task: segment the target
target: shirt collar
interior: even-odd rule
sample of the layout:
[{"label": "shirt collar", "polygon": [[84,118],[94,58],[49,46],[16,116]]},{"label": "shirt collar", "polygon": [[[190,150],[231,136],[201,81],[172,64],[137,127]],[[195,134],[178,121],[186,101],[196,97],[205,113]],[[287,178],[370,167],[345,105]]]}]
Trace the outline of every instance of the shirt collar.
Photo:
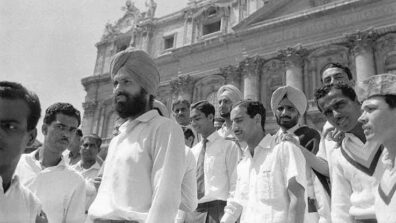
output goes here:
[{"label": "shirt collar", "polygon": [[38,149],[30,153],[29,156],[31,156],[31,160],[32,158],[34,162],[35,163],[43,170],[49,170],[59,168],[59,167],[62,168],[66,167],[66,165],[65,160],[63,155],[61,155],[61,159],[59,163],[58,164],[54,166],[42,168],[44,167],[41,164],[40,160],[37,160],[36,157],[37,152],[39,155],[39,157],[42,156],[43,151],[41,150],[45,149],[43,147],[39,147]]},{"label": "shirt collar", "polygon": [[131,123],[146,122],[148,122],[154,118],[158,116],[159,116],[159,114],[157,110],[150,110],[146,112],[134,119],[129,119],[120,126],[119,129],[120,132],[124,132],[128,129],[127,128],[134,124]]},{"label": "shirt collar", "polygon": [[[14,174],[11,180],[10,186],[9,187],[7,191],[10,191],[11,188],[15,186],[14,185],[18,184],[19,182],[19,178],[18,176]],[[4,194],[3,181],[2,177],[0,175],[0,194]]]},{"label": "shirt collar", "polygon": [[267,134],[259,143],[256,147],[257,148],[267,149],[271,148],[273,143],[273,139],[274,137],[269,134]]},{"label": "shirt collar", "polygon": [[216,131],[215,130],[212,134],[207,137],[208,142],[213,142],[217,140],[217,138],[221,137],[220,136],[218,132]]},{"label": "shirt collar", "polygon": [[93,169],[98,170],[101,168],[100,164],[97,162],[96,162],[88,169],[84,169],[82,166],[82,161],[80,160],[77,165],[82,169],[85,170],[89,170]]},{"label": "shirt collar", "polygon": [[[294,133],[297,129],[301,127],[300,124],[298,124],[296,125],[291,128],[285,131],[288,133],[293,134],[294,134]],[[283,133],[282,127],[281,129],[280,127],[276,135],[281,135],[279,134]]]}]

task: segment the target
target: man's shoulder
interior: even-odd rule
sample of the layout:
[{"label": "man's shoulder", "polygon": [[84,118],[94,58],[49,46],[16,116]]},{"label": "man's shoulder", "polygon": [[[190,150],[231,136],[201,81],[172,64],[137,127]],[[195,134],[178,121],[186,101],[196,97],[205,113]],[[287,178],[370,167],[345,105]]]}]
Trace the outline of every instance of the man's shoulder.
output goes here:
[{"label": "man's shoulder", "polygon": [[80,182],[84,182],[84,179],[80,173],[76,170],[69,166],[65,166],[63,170],[58,172],[60,174],[59,178],[62,178],[64,181],[69,182],[79,183]]}]

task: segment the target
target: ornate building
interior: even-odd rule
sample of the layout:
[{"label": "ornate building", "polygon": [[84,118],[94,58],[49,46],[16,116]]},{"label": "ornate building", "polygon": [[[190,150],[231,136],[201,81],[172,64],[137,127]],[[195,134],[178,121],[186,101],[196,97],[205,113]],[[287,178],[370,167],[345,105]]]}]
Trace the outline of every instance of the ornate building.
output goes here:
[{"label": "ornate building", "polygon": [[217,105],[216,91],[223,84],[230,83],[242,90],[244,97],[262,101],[268,110],[267,129],[272,132],[276,126],[270,107],[270,99],[273,91],[279,86],[286,84],[292,85],[304,91],[309,100],[308,113],[305,118],[305,122],[320,129],[324,119],[319,113],[313,100],[314,90],[320,86],[320,70],[330,62],[338,62],[350,67],[356,80],[360,81],[371,75],[379,73],[396,71],[396,1],[392,0],[189,0],[185,8],[179,11],[160,18],[155,17],[156,3],[151,0],[147,2],[148,10],[143,13],[127,0],[123,17],[113,24],[107,24],[102,38],[97,44],[97,58],[93,75],[83,79],[82,83],[87,93],[84,104],[83,133],[93,132],[107,139],[111,137],[116,116],[112,108],[112,88],[109,71],[109,66],[112,55],[130,46],[145,50],[155,58],[161,72],[161,83],[157,98],[170,108],[172,101],[180,96],[195,101],[206,99]]}]

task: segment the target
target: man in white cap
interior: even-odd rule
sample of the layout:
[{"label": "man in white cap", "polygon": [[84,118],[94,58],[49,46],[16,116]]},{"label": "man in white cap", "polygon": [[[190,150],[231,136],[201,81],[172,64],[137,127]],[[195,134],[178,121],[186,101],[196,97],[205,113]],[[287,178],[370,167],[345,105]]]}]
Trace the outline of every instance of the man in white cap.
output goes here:
[{"label": "man in white cap", "polygon": [[396,188],[396,175],[394,174],[396,171],[395,163],[396,151],[396,96],[396,74],[382,74],[373,76],[358,84],[357,92],[359,96],[359,100],[363,102],[362,105],[363,112],[359,119],[363,124],[364,133],[368,142],[374,141],[382,143],[386,149],[384,152],[386,154],[382,161],[385,167],[383,175],[379,183],[378,190],[376,190],[375,209],[377,219],[379,223],[396,223],[396,198],[395,194]]},{"label": "man in white cap", "polygon": [[185,155],[183,133],[180,127],[173,121],[159,115],[157,111],[153,109],[153,102],[160,80],[158,69],[153,60],[146,52],[140,50],[128,49],[116,54],[111,63],[110,73],[112,78],[115,109],[120,117],[127,120],[119,128],[120,133],[113,138],[109,146],[108,153],[104,166],[103,177],[95,200],[90,207],[88,215],[93,222],[143,222],[148,223],[173,222],[180,204],[181,186],[184,173]]},{"label": "man in white cap", "polygon": [[319,147],[320,136],[319,132],[314,129],[304,125],[299,124],[306,111],[307,105],[307,100],[305,94],[300,90],[291,86],[286,85],[278,88],[274,92],[271,99],[271,108],[273,113],[280,128],[275,137],[282,137],[281,135],[286,133],[287,135],[291,136],[290,139],[300,146],[301,150],[304,155],[307,162],[306,172],[307,176],[307,187],[306,189],[308,213],[306,220],[306,222],[316,222],[325,223],[330,222],[330,187],[325,176],[314,170],[312,166],[323,165],[328,165],[324,162],[315,156]]},{"label": "man in white cap", "polygon": [[229,137],[230,138],[235,138],[232,131],[232,122],[230,118],[230,114],[233,106],[234,105],[239,102],[243,99],[243,96],[239,89],[233,85],[229,84],[220,87],[217,93],[217,96],[219,108],[219,114],[225,121],[221,128],[218,131],[219,135],[225,138]]}]

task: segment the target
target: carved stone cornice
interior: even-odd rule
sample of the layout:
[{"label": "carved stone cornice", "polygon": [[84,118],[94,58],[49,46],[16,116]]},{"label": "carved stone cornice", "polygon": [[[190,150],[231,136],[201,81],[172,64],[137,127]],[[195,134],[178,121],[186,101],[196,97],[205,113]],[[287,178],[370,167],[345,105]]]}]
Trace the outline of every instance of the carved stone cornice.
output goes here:
[{"label": "carved stone cornice", "polygon": [[194,83],[194,79],[191,76],[187,75],[180,75],[175,78],[173,78],[170,82],[171,90],[172,94],[177,94],[182,92],[184,93],[188,93],[192,92]]},{"label": "carved stone cornice", "polygon": [[90,100],[92,101],[87,101],[82,104],[84,111],[86,115],[90,115],[94,114],[94,113],[96,110],[98,106],[98,102],[96,101],[94,101]]},{"label": "carved stone cornice", "polygon": [[391,49],[395,46],[396,40],[396,34],[394,33],[390,34],[388,34],[383,36],[376,41],[376,47],[377,51],[384,52],[389,52],[389,50],[393,50]]},{"label": "carved stone cornice", "polygon": [[241,76],[238,67],[230,65],[229,66],[223,67],[220,68],[220,72],[223,77],[225,78],[227,83],[231,83],[234,82],[239,83],[240,79],[241,81]]},{"label": "carved stone cornice", "polygon": [[279,57],[285,64],[286,68],[291,66],[302,67],[304,59],[308,54],[308,50],[304,48],[300,45],[298,45],[294,47],[289,47],[285,49],[282,49],[278,50],[279,56]]},{"label": "carved stone cornice", "polygon": [[256,57],[248,57],[244,60],[240,62],[239,66],[239,70],[240,70],[242,75],[245,76],[259,76],[261,72],[262,65],[264,64],[264,59],[258,56],[254,56]]},{"label": "carved stone cornice", "polygon": [[344,35],[348,42],[347,44],[349,45],[352,51],[353,55],[359,55],[359,54],[368,50],[372,50],[374,44],[378,37],[378,33],[371,28],[370,29],[362,31],[358,31],[354,33],[346,34],[344,34]]}]

